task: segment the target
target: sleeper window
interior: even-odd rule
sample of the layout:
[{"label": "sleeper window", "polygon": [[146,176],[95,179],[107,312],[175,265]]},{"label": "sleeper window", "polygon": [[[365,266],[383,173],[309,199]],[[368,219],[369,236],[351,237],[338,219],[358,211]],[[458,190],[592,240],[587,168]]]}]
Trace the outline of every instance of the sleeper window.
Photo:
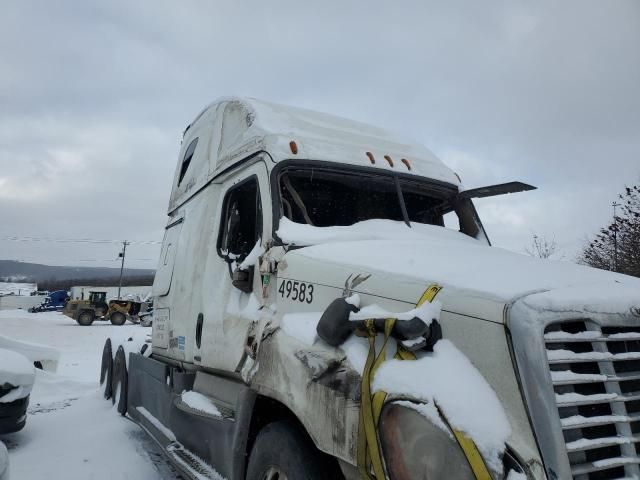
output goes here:
[{"label": "sleeper window", "polygon": [[189,145],[186,151],[182,162],[178,182],[178,186],[181,183],[187,171],[192,159],[198,142],[198,138],[195,138]]},{"label": "sleeper window", "polygon": [[262,211],[257,178],[253,177],[234,187],[227,192],[224,203],[222,228],[218,246],[222,254],[238,261],[244,259],[253,248],[261,236],[262,228]]}]

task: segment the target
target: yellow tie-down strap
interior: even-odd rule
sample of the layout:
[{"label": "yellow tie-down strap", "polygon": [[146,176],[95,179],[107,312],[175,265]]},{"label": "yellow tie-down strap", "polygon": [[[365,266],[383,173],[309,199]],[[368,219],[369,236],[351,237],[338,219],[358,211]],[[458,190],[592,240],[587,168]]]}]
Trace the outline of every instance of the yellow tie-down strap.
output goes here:
[{"label": "yellow tie-down strap", "polygon": [[[385,321],[384,341],[377,355],[375,346],[376,334],[373,320],[365,321],[366,333],[369,343],[369,351],[362,376],[361,389],[361,400],[357,452],[357,464],[362,479],[369,480],[381,480],[386,478],[378,432],[378,425],[382,409],[387,396],[387,392],[379,391],[372,395],[371,390],[371,382],[378,368],[386,359],[385,349],[397,319],[390,318]],[[477,480],[492,480],[487,468],[474,442],[462,432],[452,428],[455,437],[466,457]],[[433,283],[425,291],[417,303],[416,308],[427,302],[432,302],[443,287]],[[400,360],[416,360],[416,355],[398,343],[397,350],[394,358]]]}]

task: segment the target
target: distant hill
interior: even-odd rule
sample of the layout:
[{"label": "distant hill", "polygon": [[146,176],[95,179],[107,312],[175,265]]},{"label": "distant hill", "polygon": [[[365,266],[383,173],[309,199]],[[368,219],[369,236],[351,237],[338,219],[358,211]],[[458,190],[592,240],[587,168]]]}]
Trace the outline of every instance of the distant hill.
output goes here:
[{"label": "distant hill", "polygon": [[[69,286],[81,284],[100,285],[108,285],[118,281],[120,268],[98,267],[78,267],[54,266],[8,260],[0,260],[0,282],[24,282],[37,283],[41,289],[48,285],[68,284]],[[123,275],[123,284],[151,284],[156,270],[148,269],[131,269],[125,268]]]}]

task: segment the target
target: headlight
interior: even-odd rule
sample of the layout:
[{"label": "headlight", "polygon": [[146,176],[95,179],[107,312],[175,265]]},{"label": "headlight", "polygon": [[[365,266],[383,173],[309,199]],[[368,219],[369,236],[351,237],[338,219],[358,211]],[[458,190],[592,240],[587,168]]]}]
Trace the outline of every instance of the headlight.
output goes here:
[{"label": "headlight", "polygon": [[[398,403],[389,403],[384,407],[380,422],[380,430],[383,452],[388,472],[392,480],[475,480],[475,477],[463,452],[451,433],[439,417],[434,417],[434,423],[414,409]],[[429,406],[422,404],[419,408]]]}]

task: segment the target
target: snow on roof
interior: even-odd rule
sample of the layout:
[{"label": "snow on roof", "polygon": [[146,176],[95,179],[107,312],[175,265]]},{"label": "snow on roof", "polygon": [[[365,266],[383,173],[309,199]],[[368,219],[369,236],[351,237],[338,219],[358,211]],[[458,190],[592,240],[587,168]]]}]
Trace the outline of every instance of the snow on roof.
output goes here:
[{"label": "snow on roof", "polygon": [[[183,142],[177,165],[169,208],[170,212],[189,198],[213,177],[225,169],[252,154],[262,151],[268,152],[274,162],[290,159],[298,159],[326,161],[412,174],[442,181],[459,186],[459,181],[455,174],[430,151],[418,143],[404,139],[379,127],[324,113],[272,103],[256,99],[231,97],[218,99],[202,111],[185,131]],[[196,139],[195,151],[185,172],[183,168],[186,153]],[[375,163],[370,162],[367,151],[373,156]],[[297,148],[292,151],[290,144],[293,140]]]}]

